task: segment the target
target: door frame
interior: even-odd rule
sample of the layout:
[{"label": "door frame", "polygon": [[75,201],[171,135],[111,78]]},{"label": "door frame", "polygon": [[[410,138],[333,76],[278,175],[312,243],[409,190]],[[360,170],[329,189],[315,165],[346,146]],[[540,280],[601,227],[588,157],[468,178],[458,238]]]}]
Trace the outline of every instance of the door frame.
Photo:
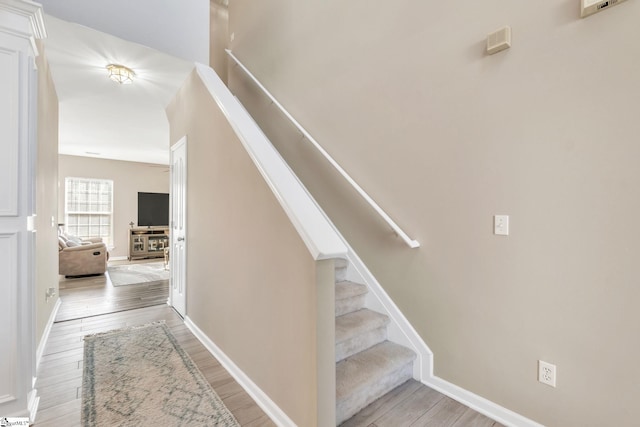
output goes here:
[{"label": "door frame", "polygon": [[[185,135],[170,147],[170,227],[169,231],[170,239],[170,248],[173,249],[175,241],[174,224],[173,198],[174,196],[174,172],[173,163],[175,151],[179,148],[184,147],[184,162],[183,166],[184,182],[184,192],[183,221],[183,229],[186,238],[187,228],[187,187],[188,183],[187,164],[187,136]],[[174,267],[175,257],[170,251],[169,255],[170,275],[170,289],[168,303],[173,308],[182,316],[186,317],[187,311],[186,312],[187,305],[186,301],[187,291],[187,271],[186,267],[188,254],[187,245],[185,240],[184,247],[184,255],[185,261],[181,279],[184,287],[184,313],[180,313],[180,311],[175,308],[173,298],[173,288],[174,274],[178,273]]]}]

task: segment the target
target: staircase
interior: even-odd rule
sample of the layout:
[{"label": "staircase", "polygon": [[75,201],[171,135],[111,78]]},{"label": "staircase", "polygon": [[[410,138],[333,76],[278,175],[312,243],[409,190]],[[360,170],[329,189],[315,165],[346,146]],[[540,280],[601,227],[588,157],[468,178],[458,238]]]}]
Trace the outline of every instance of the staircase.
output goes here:
[{"label": "staircase", "polygon": [[336,260],[336,282],[335,297],[336,323],[335,327],[336,353],[336,425],[340,424],[380,397],[413,377],[413,363],[416,357],[414,352],[400,345],[387,341],[387,326],[390,320],[387,316],[364,308],[367,291],[366,285],[354,283],[346,280],[347,260]]}]

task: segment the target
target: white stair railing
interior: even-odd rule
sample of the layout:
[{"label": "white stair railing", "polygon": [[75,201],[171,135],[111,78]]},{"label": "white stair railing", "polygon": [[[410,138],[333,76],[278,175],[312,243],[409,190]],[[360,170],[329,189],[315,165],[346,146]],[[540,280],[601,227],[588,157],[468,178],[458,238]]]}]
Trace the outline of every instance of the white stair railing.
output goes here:
[{"label": "white stair railing", "polygon": [[327,152],[277,100],[228,48],[226,51],[230,58],[241,68],[280,110],[296,127],[304,136],[309,141],[358,193],[384,220],[403,241],[411,248],[416,248],[420,247],[420,243],[416,240],[410,238],[398,225],[362,188]]}]

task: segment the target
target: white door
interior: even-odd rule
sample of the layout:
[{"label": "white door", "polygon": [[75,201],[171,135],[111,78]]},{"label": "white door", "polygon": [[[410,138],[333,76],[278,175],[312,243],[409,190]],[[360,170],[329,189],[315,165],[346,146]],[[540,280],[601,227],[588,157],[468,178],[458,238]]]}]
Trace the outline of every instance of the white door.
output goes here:
[{"label": "white door", "polygon": [[171,147],[171,226],[170,237],[171,241],[170,254],[170,262],[171,278],[170,303],[183,318],[186,314],[186,210],[187,178],[186,135],[177,143]]}]

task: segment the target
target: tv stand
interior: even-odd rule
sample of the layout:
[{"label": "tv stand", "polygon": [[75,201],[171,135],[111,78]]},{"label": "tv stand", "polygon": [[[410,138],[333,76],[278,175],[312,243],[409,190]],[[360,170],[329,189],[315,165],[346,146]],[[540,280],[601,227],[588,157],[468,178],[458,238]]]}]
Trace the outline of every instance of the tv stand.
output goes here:
[{"label": "tv stand", "polygon": [[128,260],[164,257],[164,249],[169,247],[169,227],[132,227],[129,231],[129,249]]}]

